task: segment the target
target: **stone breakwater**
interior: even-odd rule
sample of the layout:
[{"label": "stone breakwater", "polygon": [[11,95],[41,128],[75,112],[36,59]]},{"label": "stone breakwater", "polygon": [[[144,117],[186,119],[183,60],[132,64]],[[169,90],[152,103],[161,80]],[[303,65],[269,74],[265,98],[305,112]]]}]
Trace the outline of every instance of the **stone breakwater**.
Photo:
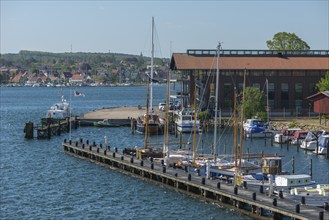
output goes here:
[{"label": "stone breakwater", "polygon": [[273,129],[278,130],[290,128],[300,128],[304,130],[324,130],[329,131],[329,120],[325,121],[323,118],[320,125],[320,120],[317,118],[287,118],[285,119],[275,119],[271,121],[271,125]]}]

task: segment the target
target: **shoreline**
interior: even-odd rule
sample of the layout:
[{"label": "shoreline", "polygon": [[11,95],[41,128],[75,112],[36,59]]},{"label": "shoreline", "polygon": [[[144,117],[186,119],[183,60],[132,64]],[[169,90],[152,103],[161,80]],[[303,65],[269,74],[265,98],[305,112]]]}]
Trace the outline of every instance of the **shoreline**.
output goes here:
[{"label": "shoreline", "polygon": [[[322,124],[321,126],[319,117],[286,117],[284,118],[280,117],[276,118],[274,116],[270,121],[272,127],[276,130],[280,130],[290,128],[294,128],[298,127],[304,130],[329,130],[329,120],[322,118]],[[84,113],[84,119],[93,119],[97,120],[110,119],[121,119],[136,118],[141,115],[145,114],[145,106],[140,108],[137,106],[124,106],[120,107],[113,107],[97,109],[86,113]],[[164,113],[158,110],[157,106],[154,106],[155,112],[161,115]]]}]

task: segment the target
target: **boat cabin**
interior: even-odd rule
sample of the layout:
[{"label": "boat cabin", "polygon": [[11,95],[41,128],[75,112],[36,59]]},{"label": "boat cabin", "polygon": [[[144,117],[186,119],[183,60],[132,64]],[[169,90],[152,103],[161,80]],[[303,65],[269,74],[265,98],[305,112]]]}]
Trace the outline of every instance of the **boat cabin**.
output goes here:
[{"label": "boat cabin", "polygon": [[243,124],[244,129],[247,130],[251,127],[266,127],[266,125],[261,121],[263,120],[257,119],[247,119]]},{"label": "boat cabin", "polygon": [[276,176],[275,181],[276,186],[292,187],[303,186],[312,184],[311,175],[301,174],[299,175],[282,175]]},{"label": "boat cabin", "polygon": [[267,174],[277,175],[282,173],[282,158],[280,157],[266,157],[262,158],[262,173]]}]

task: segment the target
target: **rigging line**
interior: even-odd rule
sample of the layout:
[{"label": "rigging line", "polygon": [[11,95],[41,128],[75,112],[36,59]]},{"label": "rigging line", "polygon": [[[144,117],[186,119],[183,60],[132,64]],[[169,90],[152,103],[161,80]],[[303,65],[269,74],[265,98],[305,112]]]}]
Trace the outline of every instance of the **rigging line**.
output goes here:
[{"label": "rigging line", "polygon": [[[206,89],[209,85],[210,78],[214,76],[214,74],[212,74],[212,70],[215,65],[215,62],[217,57],[215,56],[214,56],[210,71],[205,73],[207,75],[207,79],[205,84],[204,85],[203,91],[200,100],[199,98],[198,112],[202,111],[201,110],[201,105],[203,102],[205,96],[206,90]],[[200,146],[200,142],[202,141],[203,131],[200,136],[199,134],[199,138],[198,141],[197,146]],[[207,109],[209,109],[209,103],[208,101]]]},{"label": "rigging line", "polygon": [[282,165],[282,166],[286,166],[290,164],[291,164],[292,160],[292,157],[291,159],[287,161],[287,162]]},{"label": "rigging line", "polygon": [[154,34],[156,46],[155,48],[157,49],[158,47],[159,51],[159,55],[158,57],[162,58],[162,54],[160,42],[159,37],[157,30],[156,24],[154,24]]}]

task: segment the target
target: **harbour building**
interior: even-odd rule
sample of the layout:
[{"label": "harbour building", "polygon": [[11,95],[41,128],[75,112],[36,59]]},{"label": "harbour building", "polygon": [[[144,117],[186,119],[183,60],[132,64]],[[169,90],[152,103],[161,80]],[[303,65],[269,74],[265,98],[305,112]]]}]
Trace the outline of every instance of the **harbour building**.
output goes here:
[{"label": "harbour building", "polygon": [[197,90],[197,101],[202,110],[213,108],[215,93],[216,71],[219,70],[218,106],[219,110],[223,116],[232,114],[233,108],[233,97],[234,85],[239,91],[243,90],[244,72],[246,76],[246,87],[250,86],[258,88],[266,94],[270,116],[274,116],[283,117],[308,115],[313,112],[312,102],[306,98],[317,92],[316,85],[325,74],[329,71],[329,50],[306,50],[300,51],[292,50],[201,50],[191,49],[184,53],[173,53],[171,58],[170,69],[180,76],[182,84],[181,90],[179,94],[185,106],[193,105],[195,83]]}]

